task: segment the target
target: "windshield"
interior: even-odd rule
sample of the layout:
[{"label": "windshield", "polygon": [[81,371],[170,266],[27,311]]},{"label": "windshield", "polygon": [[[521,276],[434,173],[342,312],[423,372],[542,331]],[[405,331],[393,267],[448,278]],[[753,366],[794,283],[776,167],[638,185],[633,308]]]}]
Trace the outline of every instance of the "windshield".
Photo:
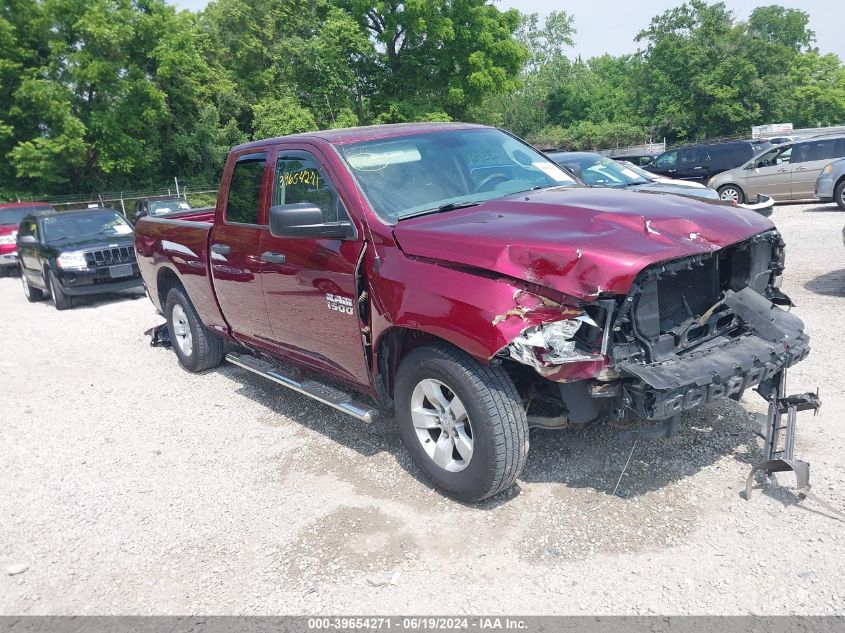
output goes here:
[{"label": "windshield", "polygon": [[150,214],[155,216],[173,212],[191,209],[190,205],[184,200],[180,199],[169,199],[167,200],[150,201]]},{"label": "windshield", "polygon": [[568,155],[563,154],[555,157],[559,164],[576,174],[587,186],[608,187],[625,187],[630,185],[645,184],[651,180],[641,176],[629,168],[613,160],[599,155],[583,154]]},{"label": "windshield", "polygon": [[58,214],[43,218],[42,222],[45,240],[47,243],[101,235],[109,237],[130,235],[132,231],[131,227],[121,215],[113,211],[100,211],[91,213],[78,213]]},{"label": "windshield", "polygon": [[0,225],[18,225],[25,215],[33,212],[47,210],[51,209],[51,207],[44,205],[29,205],[27,206],[10,208],[0,209]]},{"label": "windshield", "polygon": [[390,223],[412,216],[434,211],[442,211],[534,189],[561,186],[576,186],[575,181],[556,165],[531,147],[499,130],[485,128],[426,133],[375,141],[362,142],[341,146],[340,152],[376,212]]}]

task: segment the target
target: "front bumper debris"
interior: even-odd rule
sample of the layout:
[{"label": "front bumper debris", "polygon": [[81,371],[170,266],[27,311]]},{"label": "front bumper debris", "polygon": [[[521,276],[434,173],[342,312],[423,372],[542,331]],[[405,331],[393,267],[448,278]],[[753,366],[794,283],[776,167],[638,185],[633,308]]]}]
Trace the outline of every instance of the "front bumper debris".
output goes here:
[{"label": "front bumper debris", "polygon": [[766,217],[768,217],[772,215],[774,204],[774,199],[763,194],[758,194],[757,199],[755,203],[741,203],[737,204],[738,207],[757,212]]},{"label": "front bumper debris", "polygon": [[780,371],[806,358],[809,353],[809,339],[803,330],[803,324],[799,318],[779,308],[750,288],[725,296],[725,302],[746,325],[745,332],[736,337],[722,336],[666,361],[648,364],[626,361],[618,363],[615,368],[622,374],[635,379],[623,387],[626,403],[641,419],[662,420],[707,403],[718,397],[729,397],[739,401],[746,389],[771,379]]}]

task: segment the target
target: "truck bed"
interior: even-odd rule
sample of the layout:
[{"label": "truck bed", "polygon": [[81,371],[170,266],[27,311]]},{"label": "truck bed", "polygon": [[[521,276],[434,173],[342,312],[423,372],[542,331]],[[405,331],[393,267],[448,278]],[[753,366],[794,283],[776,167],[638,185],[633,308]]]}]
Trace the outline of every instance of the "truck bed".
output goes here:
[{"label": "truck bed", "polygon": [[214,216],[214,208],[202,208],[161,217],[142,217],[135,228],[136,255],[148,294],[156,307],[164,313],[166,295],[175,280],[181,282],[203,321],[207,326],[221,333],[228,333],[228,327],[221,312],[214,292],[209,265],[209,238]]}]

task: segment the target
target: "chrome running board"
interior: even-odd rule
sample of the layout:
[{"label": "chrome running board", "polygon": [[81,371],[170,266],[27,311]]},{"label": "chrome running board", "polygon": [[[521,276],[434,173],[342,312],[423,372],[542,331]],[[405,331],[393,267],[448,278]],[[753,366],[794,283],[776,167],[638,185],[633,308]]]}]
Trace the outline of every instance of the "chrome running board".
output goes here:
[{"label": "chrome running board", "polygon": [[254,356],[244,354],[228,353],[224,359],[229,362],[299,393],[303,394],[323,403],[366,423],[373,423],[377,420],[378,411],[354,400],[350,395],[332,387],[312,380],[300,381],[284,374],[280,370],[269,363]]}]

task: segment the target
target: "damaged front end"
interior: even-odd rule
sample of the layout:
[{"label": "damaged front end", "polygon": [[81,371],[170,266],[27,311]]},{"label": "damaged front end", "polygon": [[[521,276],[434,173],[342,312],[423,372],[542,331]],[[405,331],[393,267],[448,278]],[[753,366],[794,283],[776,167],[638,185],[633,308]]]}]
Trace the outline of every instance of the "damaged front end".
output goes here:
[{"label": "damaged front end", "polygon": [[[559,399],[563,408],[554,418],[579,423],[607,414],[620,421],[631,416],[647,420],[666,420],[723,396],[739,400],[747,389],[772,380],[780,371],[804,359],[809,354],[809,342],[800,319],[778,306],[791,306],[790,300],[778,289],[784,264],[784,245],[777,231],[770,230],[731,246],[650,266],[638,275],[626,297],[609,297],[565,307],[566,314],[540,322],[530,322],[531,310],[520,311],[525,327],[499,355],[528,368],[555,386],[533,384],[528,391]],[[546,300],[543,307],[565,309]],[[540,426],[564,426],[547,423]]]},{"label": "damaged front end", "polygon": [[[764,439],[763,461],[752,469],[746,481],[746,499],[750,497],[756,473],[795,472],[800,496],[809,491],[809,464],[794,457],[796,412],[819,409],[818,393],[786,395],[786,370],[809,355],[809,340],[801,320],[781,307],[793,304],[779,288],[784,265],[784,244],[778,232],[771,230],[725,248],[648,266],[637,276],[627,295],[567,306],[543,302],[545,308],[558,308],[565,316],[526,326],[499,355],[535,371],[533,380],[517,369],[510,369],[525,400],[530,425],[546,428],[559,428],[584,423],[605,415],[619,426],[626,426],[632,417],[659,422],[651,427],[626,432],[646,440],[672,436],[678,431],[680,414],[722,397],[738,400],[752,387],[768,402],[768,413],[760,418],[759,435]],[[534,312],[522,309],[518,315],[526,321]]]}]

